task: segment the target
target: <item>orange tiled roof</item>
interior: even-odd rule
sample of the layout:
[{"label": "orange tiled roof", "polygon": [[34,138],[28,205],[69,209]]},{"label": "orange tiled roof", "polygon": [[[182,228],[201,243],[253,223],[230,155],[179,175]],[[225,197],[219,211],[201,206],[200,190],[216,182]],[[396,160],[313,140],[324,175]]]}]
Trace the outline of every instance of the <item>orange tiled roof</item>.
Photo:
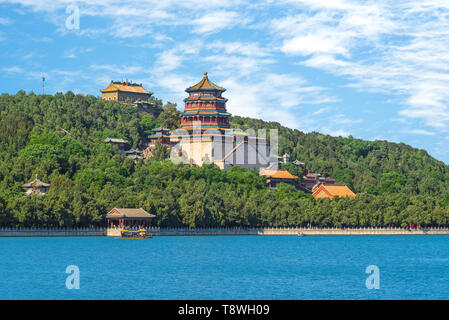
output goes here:
[{"label": "orange tiled roof", "polygon": [[124,82],[124,83],[111,82],[109,86],[105,89],[99,91],[103,93],[106,92],[112,92],[119,91],[123,92],[140,93],[147,94],[151,94],[153,93],[149,91],[144,88],[141,85],[128,83]]},{"label": "orange tiled roof", "polygon": [[[334,196],[345,197],[354,197],[357,195],[352,191],[345,185],[325,185],[323,184],[318,187],[314,188],[313,195],[316,198],[328,197],[332,199]],[[318,195],[323,192],[324,192],[326,196],[322,195]]]},{"label": "orange tiled roof", "polygon": [[289,173],[287,170],[275,170],[265,169],[261,169],[259,173],[260,175],[264,175],[268,178],[287,179],[297,179],[298,177]]},{"label": "orange tiled roof", "polygon": [[187,92],[191,91],[204,90],[216,90],[225,92],[223,91],[227,90],[223,88],[218,86],[213,83],[208,79],[207,72],[204,72],[204,76],[202,80],[198,83],[197,84],[186,89]]}]

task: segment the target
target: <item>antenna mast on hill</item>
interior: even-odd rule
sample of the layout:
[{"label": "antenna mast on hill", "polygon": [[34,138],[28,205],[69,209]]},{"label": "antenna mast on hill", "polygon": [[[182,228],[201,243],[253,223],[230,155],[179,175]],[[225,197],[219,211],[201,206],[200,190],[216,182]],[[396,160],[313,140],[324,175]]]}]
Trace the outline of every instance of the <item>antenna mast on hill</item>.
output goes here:
[{"label": "antenna mast on hill", "polygon": [[45,88],[44,83],[45,85],[45,79],[46,81],[45,77],[42,77],[42,93],[44,96],[45,92]]}]

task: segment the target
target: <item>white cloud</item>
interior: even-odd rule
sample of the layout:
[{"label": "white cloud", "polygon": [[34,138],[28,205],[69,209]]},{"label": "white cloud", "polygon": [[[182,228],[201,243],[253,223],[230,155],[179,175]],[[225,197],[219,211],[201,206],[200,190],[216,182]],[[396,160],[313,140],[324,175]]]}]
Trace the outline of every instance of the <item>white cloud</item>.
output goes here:
[{"label": "white cloud", "polygon": [[178,106],[182,111],[183,107],[182,101],[186,96],[185,89],[199,81],[198,77],[193,77],[186,75],[178,73],[168,73],[161,77],[152,78],[150,81],[156,86],[163,88],[163,95],[166,101],[174,102],[178,102]]},{"label": "white cloud", "polygon": [[342,129],[335,129],[327,126],[325,127],[320,128],[320,131],[324,134],[326,134],[335,137],[347,137],[351,134],[349,132]]},{"label": "white cloud", "polygon": [[180,66],[183,60],[183,55],[177,53],[176,50],[168,50],[160,53],[157,58],[155,64],[154,72],[159,73],[161,73],[174,70]]},{"label": "white cloud", "polygon": [[408,134],[421,135],[432,136],[436,135],[436,132],[434,132],[422,129],[414,129],[410,130],[405,130],[404,133]]},{"label": "white cloud", "polygon": [[211,70],[222,75],[226,75],[229,76],[237,74],[241,76],[247,76],[252,74],[258,72],[264,68],[266,64],[274,63],[274,61],[270,59],[259,59],[251,57],[246,57],[227,55],[210,55],[202,58],[203,61],[208,62],[211,66]]},{"label": "white cloud", "polygon": [[347,51],[345,47],[343,39],[338,39],[338,37],[333,36],[329,29],[320,34],[308,34],[304,36],[299,36],[289,39],[285,40],[282,46],[281,50],[288,54],[295,54],[308,55],[316,53],[331,53],[338,54],[347,55]]},{"label": "white cloud", "polygon": [[75,49],[73,48],[67,51],[63,54],[63,57],[67,59],[76,59],[77,57],[77,55],[75,53]]},{"label": "white cloud", "polygon": [[277,35],[280,50],[288,54],[306,57],[300,63],[309,67],[318,68],[349,79],[351,86],[363,91],[380,92],[399,95],[402,99],[403,109],[397,111],[401,117],[420,119],[424,125],[446,132],[449,125],[449,42],[449,3],[441,1],[385,1],[367,2],[312,0],[287,1],[304,10],[302,14],[290,15],[272,20],[270,27],[273,33]]},{"label": "white cloud", "polygon": [[12,20],[10,18],[0,17],[0,25],[7,25],[12,24]]},{"label": "white cloud", "polygon": [[331,108],[327,107],[323,107],[312,113],[312,116],[316,116],[319,115],[324,114],[330,111]]},{"label": "white cloud", "polygon": [[239,55],[255,57],[265,57],[271,55],[269,48],[260,47],[259,43],[243,42],[239,42],[235,41],[227,42],[220,40],[214,40],[206,45],[207,49],[209,49],[217,53],[225,55]]},{"label": "white cloud", "polygon": [[152,72],[157,74],[159,77],[164,76],[165,73],[170,72],[182,66],[182,63],[191,56],[195,56],[199,54],[203,46],[202,42],[199,40],[195,40],[182,43],[178,43],[170,49],[162,51],[158,54],[153,67]]},{"label": "white cloud", "polygon": [[[81,29],[76,31],[77,34],[94,38],[106,35],[126,39],[140,37],[153,36],[154,41],[166,40],[168,36],[161,33],[161,27],[188,26],[194,33],[203,34],[212,34],[247,22],[248,18],[242,16],[236,11],[229,10],[231,8],[236,9],[242,1],[238,0],[232,1],[212,0],[207,2],[207,6],[203,0],[194,0],[186,2],[177,0],[152,0],[132,1],[126,0],[122,1],[114,0],[80,0],[75,3],[80,8]],[[22,9],[30,9],[35,12],[45,13],[44,18],[57,26],[57,31],[64,35],[73,33],[73,30],[67,30],[64,23],[67,17],[66,8],[74,2],[70,0],[61,0],[57,1],[47,0],[5,0],[3,1],[22,5]],[[105,18],[101,27],[85,27],[83,22],[85,17]]]},{"label": "white cloud", "polygon": [[23,73],[24,71],[24,69],[18,66],[13,66],[11,67],[6,67],[1,69],[3,72],[8,73]]},{"label": "white cloud", "polygon": [[240,17],[238,13],[233,11],[223,11],[219,10],[221,11],[216,11],[207,13],[201,17],[193,20],[191,23],[194,27],[193,32],[203,34],[207,33],[209,34],[218,32],[224,29],[232,27],[242,22],[242,17]]},{"label": "white cloud", "polygon": [[114,65],[100,65],[94,64],[90,66],[90,69],[97,71],[106,71],[110,74],[115,76],[119,75],[123,77],[123,76],[139,74],[144,72],[146,70],[141,66],[128,66],[124,65],[120,66]]},{"label": "white cloud", "polygon": [[[293,128],[298,128],[303,127],[302,123],[294,113],[301,112],[301,106],[305,104],[319,104],[335,99],[326,95],[324,88],[311,86],[301,77],[287,74],[269,73],[264,73],[248,79],[242,79],[235,77],[230,77],[218,84],[227,88],[226,96],[229,100],[227,105],[230,112],[238,115],[263,119],[269,121],[276,121]],[[302,112],[306,112],[303,108]]]}]

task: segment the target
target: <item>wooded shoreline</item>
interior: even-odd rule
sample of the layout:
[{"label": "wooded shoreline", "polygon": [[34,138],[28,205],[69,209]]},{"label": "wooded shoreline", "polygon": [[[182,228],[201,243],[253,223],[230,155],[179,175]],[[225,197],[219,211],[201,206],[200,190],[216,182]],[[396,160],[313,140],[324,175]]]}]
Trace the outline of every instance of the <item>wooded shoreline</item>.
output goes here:
[{"label": "wooded shoreline", "polygon": [[[237,166],[224,171],[212,164],[205,164],[201,167],[171,163],[163,146],[148,159],[135,159],[124,156],[120,149],[105,142],[108,137],[115,137],[128,141],[128,148],[143,150],[155,129],[163,127],[173,130],[179,127],[180,114],[175,105],[155,99],[154,103],[161,111],[156,118],[133,107],[71,92],[48,95],[37,95],[21,91],[14,95],[0,94],[0,226],[11,227],[77,227],[104,226],[103,216],[113,208],[142,208],[155,216],[152,225],[163,227],[175,226],[194,228],[216,226],[308,226],[389,226],[405,227],[412,225],[449,227],[449,166],[435,159],[425,152],[404,144],[337,137],[315,133],[306,133],[284,127],[277,123],[236,116],[230,117],[230,125],[241,130],[277,129],[279,138],[279,154],[286,154],[304,164],[310,171],[333,177],[337,184],[345,184],[358,195],[354,198],[314,199],[311,195],[295,189],[292,185],[281,183],[272,189],[267,186],[267,179],[256,171]],[[26,196],[24,187],[37,175],[42,182],[50,185],[44,196]],[[288,162],[281,166],[300,181],[304,173],[302,169]]]}]

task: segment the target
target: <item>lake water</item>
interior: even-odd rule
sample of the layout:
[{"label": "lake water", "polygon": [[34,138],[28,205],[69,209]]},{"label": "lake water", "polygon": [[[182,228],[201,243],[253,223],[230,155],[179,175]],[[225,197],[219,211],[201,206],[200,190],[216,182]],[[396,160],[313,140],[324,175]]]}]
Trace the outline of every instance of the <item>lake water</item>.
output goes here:
[{"label": "lake water", "polygon": [[[0,299],[449,299],[449,236],[311,236],[302,238],[293,236],[218,236],[214,237],[155,237],[151,239],[135,240],[106,237],[64,238],[0,238]],[[66,285],[66,268],[70,265],[77,265],[80,271],[80,289],[67,290]],[[365,281],[370,275],[365,272],[368,265],[378,266],[380,274],[380,288],[368,290]]]}]

